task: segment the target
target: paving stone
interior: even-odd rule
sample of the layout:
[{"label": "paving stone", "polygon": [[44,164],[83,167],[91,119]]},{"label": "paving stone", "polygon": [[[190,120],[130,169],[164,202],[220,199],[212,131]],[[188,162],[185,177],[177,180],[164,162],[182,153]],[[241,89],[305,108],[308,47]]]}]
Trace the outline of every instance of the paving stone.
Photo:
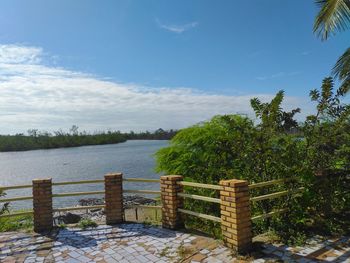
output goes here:
[{"label": "paving stone", "polygon": [[[115,226],[100,225],[95,229],[83,230],[76,228],[61,229],[53,239],[38,234],[18,233],[14,232],[0,233],[0,262],[24,262],[29,263],[42,262],[49,263],[53,262],[84,263],[96,262],[141,263],[155,262],[160,263],[168,263],[180,261],[179,249],[181,245],[189,251],[197,251],[196,255],[191,258],[192,262],[224,263],[235,261],[232,251],[219,243],[210,249],[206,247],[197,248],[193,245],[204,238],[192,234],[155,227],[150,227],[139,224],[122,224]],[[263,251],[265,256],[253,259],[253,262],[259,263],[277,260],[287,262],[317,262],[320,258],[324,261],[341,262],[350,262],[350,237],[342,237],[338,239],[326,240],[321,237],[314,237],[308,241],[306,247],[291,247],[284,245],[265,244]],[[215,242],[208,237],[208,244]]]}]

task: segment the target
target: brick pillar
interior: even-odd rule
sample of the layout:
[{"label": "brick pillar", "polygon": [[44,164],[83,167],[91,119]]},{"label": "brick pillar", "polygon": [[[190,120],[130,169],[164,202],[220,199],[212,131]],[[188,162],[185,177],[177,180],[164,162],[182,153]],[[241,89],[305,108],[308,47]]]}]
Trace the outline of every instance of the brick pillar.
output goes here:
[{"label": "brick pillar", "polygon": [[53,226],[53,219],[52,196],[52,179],[36,179],[32,181],[33,199],[34,226],[34,232],[43,232],[50,231]]},{"label": "brick pillar", "polygon": [[106,220],[106,224],[112,224],[121,223],[123,220],[123,200],[122,177],[122,173],[111,173],[105,175],[105,208]]},{"label": "brick pillar", "polygon": [[251,248],[252,240],[252,231],[250,207],[248,184],[248,182],[244,180],[232,180],[225,180],[219,182],[223,189],[220,193],[221,199],[221,220],[222,232],[225,245],[238,251],[239,252],[246,252]]},{"label": "brick pillar", "polygon": [[182,181],[184,177],[177,175],[168,175],[160,177],[161,185],[161,189],[162,211],[162,226],[165,228],[174,229],[183,227],[183,222],[179,212],[176,210],[183,207],[183,199],[176,194],[183,191],[183,187],[177,184],[178,181]]}]

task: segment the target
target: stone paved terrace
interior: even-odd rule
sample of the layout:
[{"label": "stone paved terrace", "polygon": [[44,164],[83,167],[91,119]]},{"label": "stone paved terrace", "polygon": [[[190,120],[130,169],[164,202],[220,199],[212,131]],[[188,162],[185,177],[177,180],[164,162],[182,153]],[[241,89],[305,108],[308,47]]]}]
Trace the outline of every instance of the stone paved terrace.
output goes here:
[{"label": "stone paved terrace", "polygon": [[263,245],[259,252],[245,257],[236,258],[232,251],[213,239],[193,234],[170,230],[138,224],[121,224],[116,226],[101,225],[94,229],[84,230],[76,228],[63,229],[48,236],[43,236],[38,234],[14,232],[0,233],[0,262],[67,262],[72,263],[85,262],[118,262],[122,263],[131,262],[135,263],[162,262],[208,262],[212,263],[221,262],[336,262],[350,262],[350,238],[344,237],[334,240],[323,240],[316,238],[312,239],[306,247],[292,247],[273,245]]}]

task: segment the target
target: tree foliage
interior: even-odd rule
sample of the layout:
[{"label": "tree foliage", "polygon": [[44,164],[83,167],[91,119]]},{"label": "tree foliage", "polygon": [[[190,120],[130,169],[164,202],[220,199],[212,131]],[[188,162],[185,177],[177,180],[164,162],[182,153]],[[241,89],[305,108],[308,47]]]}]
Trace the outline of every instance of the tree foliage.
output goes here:
[{"label": "tree foliage", "polygon": [[283,111],[281,105],[283,101],[284,97],[284,90],[280,90],[276,95],[274,99],[269,103],[263,103],[257,98],[251,99],[251,106],[253,109],[257,118],[261,121],[260,127],[264,129],[269,129],[270,131],[283,132],[290,132],[298,127],[298,123],[294,118],[295,114],[300,113],[300,108],[293,109],[292,111],[288,112]]},{"label": "tree foliage", "polygon": [[334,67],[332,72],[334,76],[342,81],[342,88],[344,93],[348,92],[350,88],[350,48],[348,48],[341,56],[337,61]]},{"label": "tree foliage", "polygon": [[303,132],[307,142],[307,161],[306,165],[315,171],[314,186],[310,191],[316,197],[312,201],[313,212],[317,214],[327,221],[333,212],[338,214],[342,214],[349,210],[350,204],[350,195],[349,191],[350,183],[349,179],[350,169],[350,105],[342,102],[345,93],[341,87],[335,90],[332,78],[324,78],[320,91],[314,90],[310,92],[311,99],[317,103],[316,107],[317,109],[316,114],[308,116],[303,128]]},{"label": "tree foliage", "polygon": [[[293,179],[289,184],[251,191],[251,195],[260,195],[282,190],[292,190],[304,186],[305,190],[301,195],[295,197],[291,195],[285,198],[253,203],[252,208],[254,214],[266,213],[277,208],[293,208],[287,215],[255,224],[255,230],[259,232],[273,227],[283,236],[288,238],[292,235],[297,235],[293,231],[304,231],[306,223],[315,222],[314,218],[332,218],[326,210],[332,213],[340,213],[348,209],[350,197],[348,191],[350,184],[346,176],[349,172],[350,158],[350,145],[349,106],[341,102],[345,92],[340,88],[334,91],[332,78],[326,78],[323,82],[321,89],[311,91],[310,96],[312,101],[316,102],[316,114],[308,116],[304,123],[298,124],[294,117],[300,108],[285,112],[282,107],[284,92],[280,90],[270,102],[262,102],[257,98],[251,99],[251,105],[258,120],[255,124],[250,118],[237,115],[216,116],[210,120],[182,130],[171,140],[170,146],[162,149],[156,154],[158,171],[170,174],[180,174],[184,176],[185,180],[215,184],[224,179],[245,179],[251,183],[283,178]],[[199,201],[191,201],[184,204],[189,209],[219,216],[219,208],[214,204],[204,204]],[[212,191],[191,189],[185,190],[194,193],[218,197],[218,193]],[[201,228],[212,232],[215,227],[209,222],[200,222]],[[318,173],[326,173],[329,180],[319,180]],[[198,225],[198,219],[187,219],[190,225]],[[328,201],[329,206],[324,204]]]},{"label": "tree foliage", "polygon": [[[327,40],[331,34],[343,31],[349,28],[350,24],[350,0],[316,0],[316,2],[320,8],[319,12],[315,19],[314,26],[314,32],[323,40]],[[339,78],[342,82],[342,88],[345,93],[350,90],[350,48],[348,48],[337,61],[332,71],[334,77]]]},{"label": "tree foliage", "polygon": [[[296,139],[295,135],[290,134],[291,129],[297,129],[297,122],[292,118],[299,109],[288,112],[283,111],[281,105],[284,95],[281,90],[270,103],[263,103],[257,98],[251,99],[251,104],[260,123],[255,125],[249,118],[237,115],[231,115],[217,116],[210,120],[182,130],[172,139],[169,147],[161,149],[157,154],[157,169],[168,174],[181,174],[188,180],[205,183],[218,184],[221,179],[245,179],[252,183],[288,177],[295,177],[303,168],[300,162],[304,155],[303,148],[304,142]],[[217,204],[205,204],[192,200],[185,205],[190,209],[209,214],[220,216],[220,212]],[[287,203],[278,201],[270,202],[263,201],[253,206],[254,213],[268,213],[273,206],[285,207]],[[186,189],[193,193],[218,197],[218,193],[206,190]],[[211,222],[200,222],[201,226],[211,232],[218,233]],[[256,190],[254,194],[258,195],[267,193],[264,189]],[[188,219],[188,224],[193,225],[199,223],[195,220]],[[282,190],[287,188],[276,186],[275,190]],[[295,185],[289,185],[285,187],[291,188]]]},{"label": "tree foliage", "polygon": [[319,12],[315,19],[314,27],[314,31],[323,41],[329,38],[330,34],[335,34],[336,32],[340,32],[345,30],[349,28],[350,22],[350,0],[316,0],[316,4],[321,8]]}]

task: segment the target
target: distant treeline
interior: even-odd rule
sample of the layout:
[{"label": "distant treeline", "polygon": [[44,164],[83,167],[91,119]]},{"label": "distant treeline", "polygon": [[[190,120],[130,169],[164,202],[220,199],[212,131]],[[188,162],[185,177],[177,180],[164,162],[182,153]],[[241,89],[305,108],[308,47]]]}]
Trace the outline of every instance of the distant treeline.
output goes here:
[{"label": "distant treeline", "polygon": [[128,140],[170,140],[176,133],[175,129],[167,131],[162,129],[159,129],[154,132],[148,132],[150,131],[136,133],[132,131],[128,133],[123,133],[119,131],[96,132],[92,134],[85,131],[81,132],[78,131],[78,127],[74,125],[68,133],[61,130],[51,133],[34,129],[28,130],[28,134],[4,135],[0,135],[0,152],[13,151],[22,151],[40,149],[47,149],[69,147],[73,147],[89,145],[93,145],[112,144],[124,142]]},{"label": "distant treeline", "polygon": [[177,132],[176,130],[167,130],[159,129],[154,132],[148,132],[150,131],[136,133],[132,131],[128,133],[124,133],[123,135],[125,136],[127,140],[169,140],[173,137],[174,137]]}]

